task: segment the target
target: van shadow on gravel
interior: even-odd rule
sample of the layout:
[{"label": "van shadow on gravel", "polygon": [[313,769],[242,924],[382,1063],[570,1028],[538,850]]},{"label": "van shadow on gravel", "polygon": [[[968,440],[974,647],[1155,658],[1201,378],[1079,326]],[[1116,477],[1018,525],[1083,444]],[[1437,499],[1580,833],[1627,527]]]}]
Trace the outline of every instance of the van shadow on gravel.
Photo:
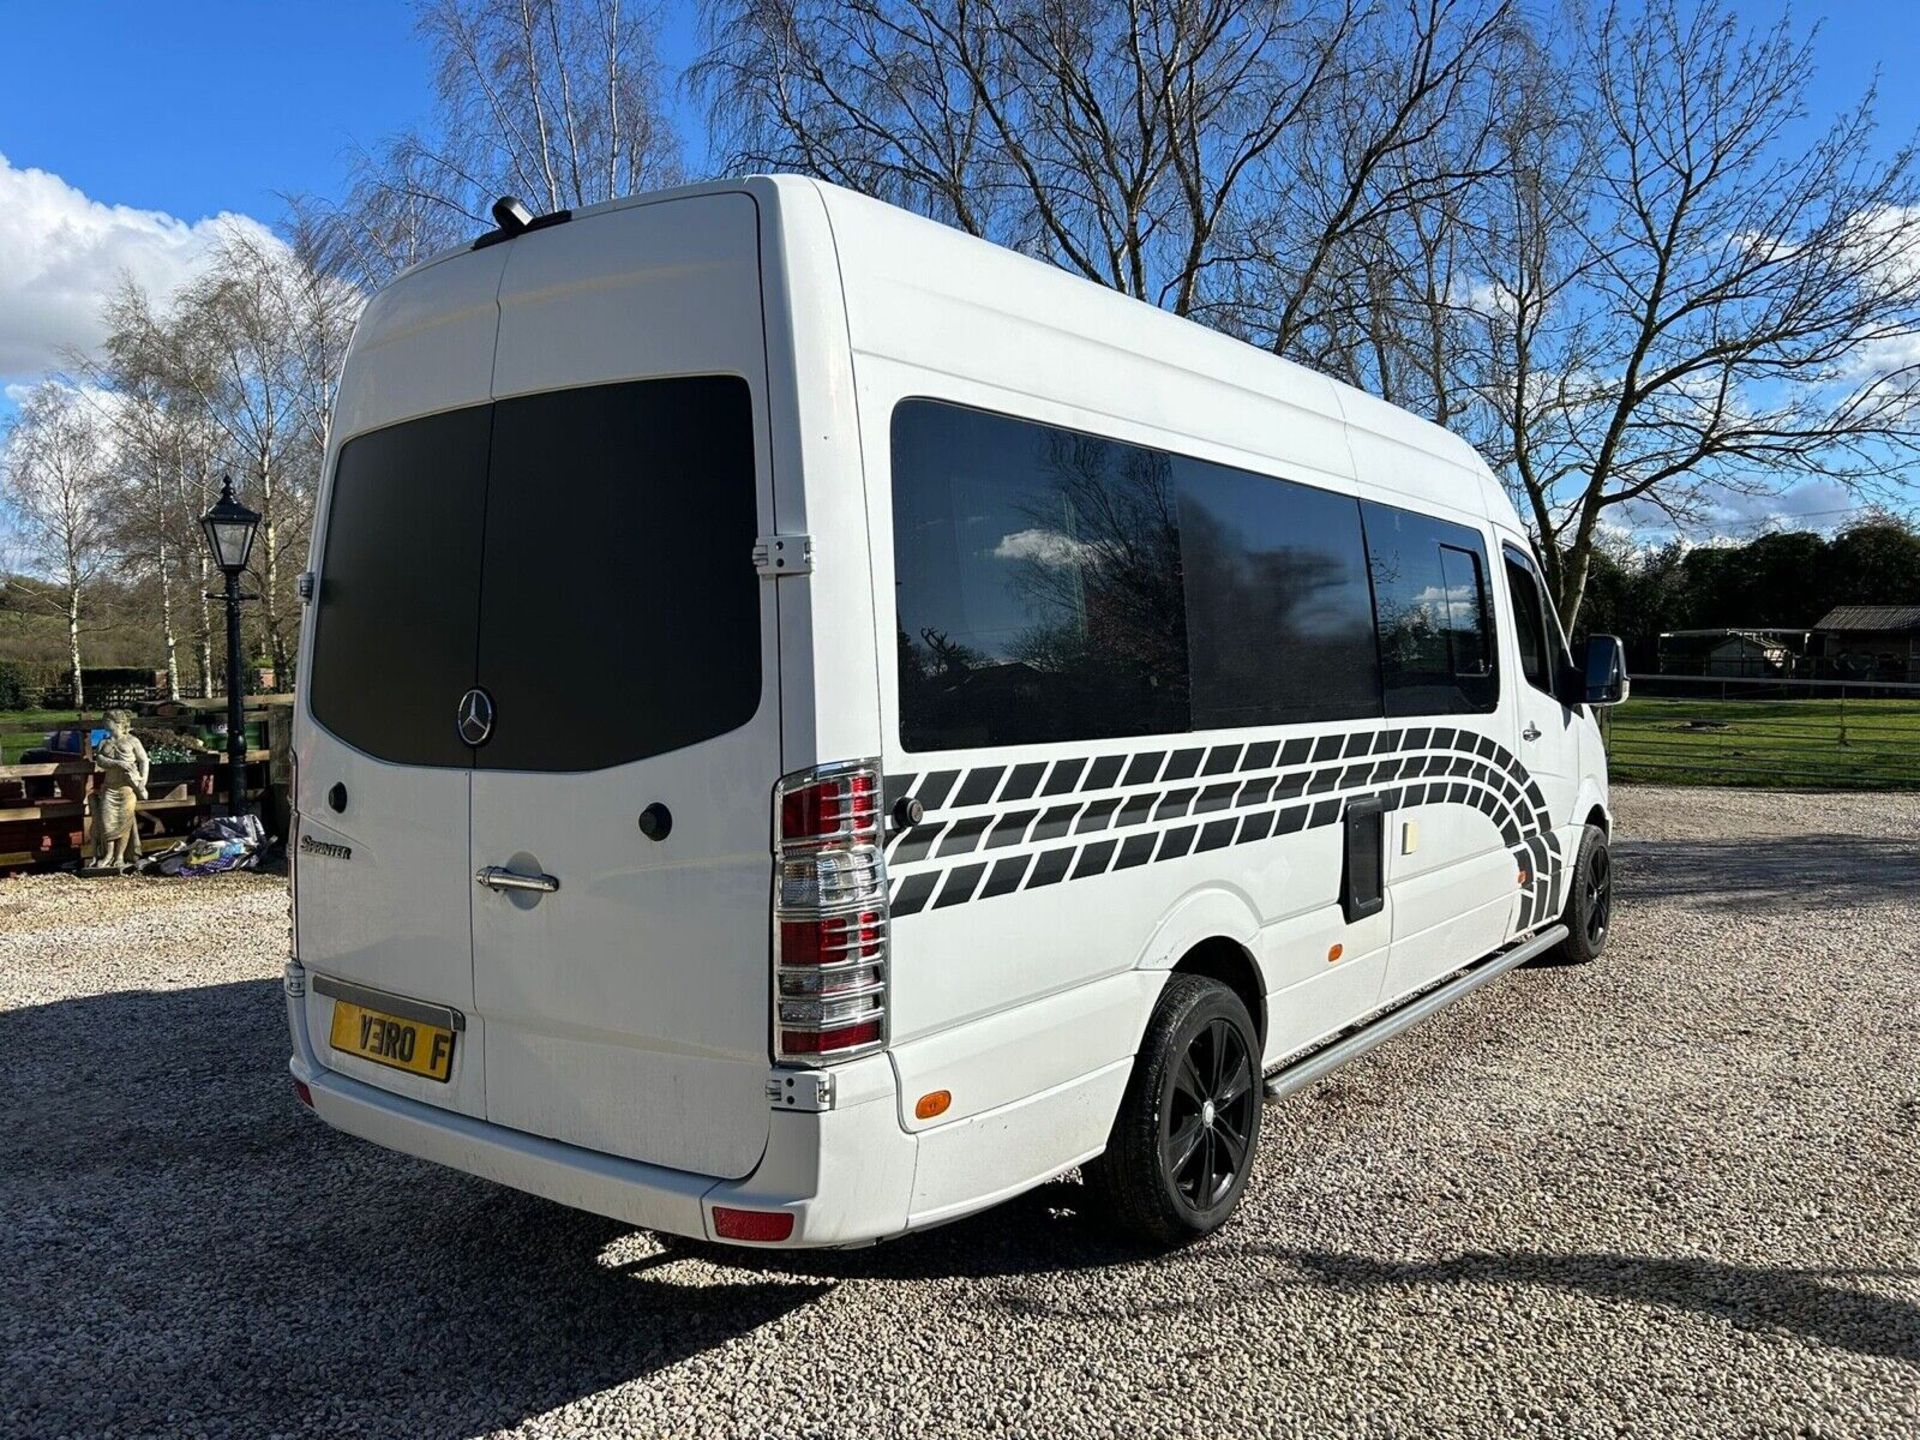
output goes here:
[{"label": "van shadow on gravel", "polygon": [[1251,1274],[1192,1299],[1151,1300],[1130,1305],[1123,1313],[1038,1302],[1022,1295],[999,1302],[1024,1313],[1071,1318],[1128,1318],[1146,1312],[1179,1313],[1237,1306],[1248,1290],[1323,1289],[1350,1295],[1393,1290],[1426,1291],[1452,1285],[1551,1289],[1646,1307],[1689,1311],[1747,1332],[1784,1331],[1828,1347],[1920,1367],[1920,1305],[1825,1282],[1867,1278],[1920,1280],[1920,1269],[1862,1271],[1752,1267],[1694,1257],[1637,1256],[1609,1253],[1474,1252],[1430,1261],[1398,1261],[1257,1242],[1219,1244],[1217,1256],[1278,1262],[1292,1272]]},{"label": "van shadow on gravel", "polygon": [[276,980],[197,988],[117,993],[0,1012],[0,1350],[0,1434],[159,1432],[458,1435],[489,1431],[669,1366],[750,1333],[826,1292],[827,1280],[739,1272],[677,1284],[674,1274],[601,1264],[601,1251],[630,1229],[336,1135],[296,1108],[285,1070],[284,1003]]},{"label": "van shadow on gravel", "polygon": [[1920,846],[1909,840],[1836,834],[1795,837],[1760,836],[1745,840],[1620,840],[1613,845],[1622,900],[1675,902],[1685,906],[1749,914],[1777,910],[1803,912],[1809,905],[1842,906],[1878,903],[1909,903],[1920,890]]},{"label": "van shadow on gravel", "polygon": [[[1694,1257],[1654,1257],[1601,1253],[1556,1254],[1532,1252],[1469,1253],[1430,1262],[1397,1262],[1352,1255],[1251,1246],[1245,1249],[1285,1260],[1323,1284],[1347,1290],[1437,1286],[1463,1283],[1551,1288],[1654,1307],[1683,1309],[1726,1322],[1742,1331],[1786,1330],[1822,1345],[1920,1366],[1920,1305],[1823,1282],[1848,1277],[1847,1271],[1746,1266]],[[1882,1273],[1908,1279],[1920,1278],[1918,1270]]]}]

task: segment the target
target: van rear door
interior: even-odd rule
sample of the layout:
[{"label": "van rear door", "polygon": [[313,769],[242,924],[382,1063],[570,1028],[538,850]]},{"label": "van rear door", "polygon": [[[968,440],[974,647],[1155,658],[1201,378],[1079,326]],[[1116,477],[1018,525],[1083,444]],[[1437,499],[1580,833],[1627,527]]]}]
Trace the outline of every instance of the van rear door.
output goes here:
[{"label": "van rear door", "polygon": [[[475,676],[491,726],[472,753],[471,878],[474,1007],[484,1019],[489,1120],[632,1159],[713,1175],[739,1178],[756,1167],[768,1137],[770,794],[780,766],[775,588],[759,579],[751,556],[756,535],[774,531],[756,202],[729,192],[642,204],[530,233],[512,242],[502,285]],[[513,888],[515,879],[551,877],[553,890]]]},{"label": "van rear door", "polygon": [[457,699],[470,686],[489,445],[491,362],[504,251],[496,247],[429,266],[375,297],[358,324],[337,399],[333,426],[337,450],[318,520],[318,587],[305,621],[296,730],[301,796],[296,951],[315,975],[457,1012],[469,1023],[454,1040],[450,1074],[441,1081],[330,1048],[336,1000],[310,988],[307,1021],[324,1063],[360,1080],[474,1116],[485,1114],[479,1021],[472,1018],[471,873],[468,845],[471,755],[454,730]]}]

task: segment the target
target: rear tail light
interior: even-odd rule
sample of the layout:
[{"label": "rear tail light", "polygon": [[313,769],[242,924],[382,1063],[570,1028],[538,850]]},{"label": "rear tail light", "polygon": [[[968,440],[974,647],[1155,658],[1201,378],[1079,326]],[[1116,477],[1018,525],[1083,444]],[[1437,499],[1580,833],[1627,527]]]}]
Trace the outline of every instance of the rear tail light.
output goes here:
[{"label": "rear tail light", "polygon": [[885,1044],[889,975],[889,936],[885,861],[879,845],[882,778],[876,761],[858,761],[801,771],[781,779],[775,792],[774,1025],[776,1060],[811,1065],[828,1064],[881,1048]]},{"label": "rear tail light", "polygon": [[876,765],[863,764],[851,767],[822,767],[787,777],[781,781],[779,801],[779,838],[783,844],[829,842],[874,843],[879,837],[880,776]]},{"label": "rear tail light", "polygon": [[297,751],[289,750],[289,793],[288,798],[289,818],[286,851],[289,885],[289,955],[293,960],[298,960],[298,857],[300,824],[299,813],[299,768]]}]

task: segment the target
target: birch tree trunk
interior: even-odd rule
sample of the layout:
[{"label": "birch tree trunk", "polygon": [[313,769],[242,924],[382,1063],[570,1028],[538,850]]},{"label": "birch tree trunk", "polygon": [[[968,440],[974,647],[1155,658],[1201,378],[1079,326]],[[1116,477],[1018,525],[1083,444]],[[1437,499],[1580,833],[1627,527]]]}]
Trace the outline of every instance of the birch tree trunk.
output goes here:
[{"label": "birch tree trunk", "polygon": [[85,710],[85,700],[80,638],[80,577],[76,566],[70,562],[67,572],[67,617],[73,705],[76,710]]},{"label": "birch tree trunk", "polygon": [[268,451],[263,447],[259,455],[258,472],[261,489],[260,543],[263,547],[261,613],[278,683],[278,675],[288,669],[288,655],[283,635],[279,607],[279,540],[275,506],[274,471]]},{"label": "birch tree trunk", "polygon": [[166,540],[163,533],[156,548],[155,560],[160,582],[162,607],[163,641],[166,655],[167,695],[168,700],[178,699],[180,692],[180,680],[171,573],[168,561]]},{"label": "birch tree trunk", "polygon": [[[198,550],[198,657],[201,698],[211,698],[214,694],[211,610],[208,596],[211,577],[210,559],[204,545]],[[203,512],[207,503],[208,477],[204,461],[201,465],[198,485],[200,508]]]}]

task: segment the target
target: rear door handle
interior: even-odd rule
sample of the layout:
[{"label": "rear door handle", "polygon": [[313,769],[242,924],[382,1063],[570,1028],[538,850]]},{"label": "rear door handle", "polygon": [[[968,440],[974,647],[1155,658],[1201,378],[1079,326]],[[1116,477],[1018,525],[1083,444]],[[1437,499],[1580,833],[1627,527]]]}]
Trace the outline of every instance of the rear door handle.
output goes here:
[{"label": "rear door handle", "polygon": [[1522,738],[1528,741],[1538,740],[1541,736],[1542,732],[1534,722],[1529,721],[1522,733]]},{"label": "rear door handle", "polygon": [[557,892],[560,888],[560,880],[556,877],[544,874],[532,876],[522,875],[500,866],[486,866],[476,871],[475,878],[477,884],[496,891],[518,890],[545,893]]}]

